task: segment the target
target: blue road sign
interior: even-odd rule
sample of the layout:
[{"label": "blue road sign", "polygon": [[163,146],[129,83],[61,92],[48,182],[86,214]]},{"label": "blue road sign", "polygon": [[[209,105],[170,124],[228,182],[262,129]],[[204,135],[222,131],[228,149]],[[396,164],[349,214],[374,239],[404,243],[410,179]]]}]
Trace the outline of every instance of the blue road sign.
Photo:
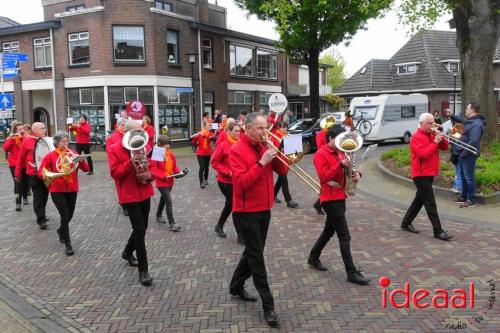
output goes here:
[{"label": "blue road sign", "polygon": [[17,71],[11,71],[7,72],[4,72],[1,74],[4,79],[13,78],[14,78],[18,75]]},{"label": "blue road sign", "polygon": [[177,93],[188,92],[193,92],[193,89],[190,87],[177,87],[176,90]]},{"label": "blue road sign", "polygon": [[29,57],[27,54],[17,53],[4,53],[3,55],[3,59],[6,60],[15,60],[19,61],[24,62],[28,61]]},{"label": "blue road sign", "polygon": [[17,66],[17,61],[15,60],[4,60],[2,63],[2,67],[3,69],[7,69],[16,68]]},{"label": "blue road sign", "polygon": [[13,106],[13,95],[11,94],[0,94],[0,109],[11,109]]}]

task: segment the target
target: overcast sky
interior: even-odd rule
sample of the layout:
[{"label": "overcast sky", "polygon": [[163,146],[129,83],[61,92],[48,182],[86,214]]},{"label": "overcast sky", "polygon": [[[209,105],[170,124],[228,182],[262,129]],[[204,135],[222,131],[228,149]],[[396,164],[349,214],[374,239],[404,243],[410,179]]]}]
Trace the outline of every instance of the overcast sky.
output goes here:
[{"label": "overcast sky", "polygon": [[[395,12],[391,11],[383,19],[370,20],[366,31],[359,31],[355,36],[348,47],[340,44],[337,48],[344,59],[346,64],[345,72],[348,77],[358,70],[363,65],[371,59],[388,59],[408,41],[409,37],[404,27],[400,26]],[[227,8],[227,16],[228,28],[234,30],[256,35],[272,39],[278,39],[278,35],[274,30],[274,25],[269,22],[259,21],[256,17],[252,16],[247,19],[245,13],[240,10],[234,5],[232,0],[217,0],[218,5],[222,6]],[[41,0],[0,0],[0,16],[5,16],[23,24],[43,21],[43,13],[41,4]],[[447,22],[451,17],[443,17],[441,21],[435,27],[435,29],[442,30],[449,30]],[[210,0],[208,1],[215,4],[215,0]]]}]

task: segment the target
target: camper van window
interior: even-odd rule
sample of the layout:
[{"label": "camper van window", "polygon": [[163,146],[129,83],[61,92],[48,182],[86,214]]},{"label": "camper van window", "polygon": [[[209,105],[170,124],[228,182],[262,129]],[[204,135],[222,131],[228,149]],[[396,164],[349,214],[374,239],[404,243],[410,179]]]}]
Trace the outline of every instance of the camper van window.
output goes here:
[{"label": "camper van window", "polygon": [[363,112],[363,118],[369,120],[373,120],[376,118],[377,112],[377,106],[371,106],[367,107],[355,107],[353,114],[353,118],[356,119],[361,117],[361,112]]},{"label": "camper van window", "polygon": [[401,106],[401,118],[414,118],[415,116],[415,106]]}]

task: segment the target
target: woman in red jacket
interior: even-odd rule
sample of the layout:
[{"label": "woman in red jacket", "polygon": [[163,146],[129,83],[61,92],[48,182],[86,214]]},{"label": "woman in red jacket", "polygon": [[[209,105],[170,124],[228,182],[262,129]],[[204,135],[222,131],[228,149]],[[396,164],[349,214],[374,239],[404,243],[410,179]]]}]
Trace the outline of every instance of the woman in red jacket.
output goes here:
[{"label": "woman in red jacket", "polygon": [[213,151],[212,148],[211,143],[214,139],[214,135],[211,131],[211,122],[205,122],[202,130],[193,138],[197,143],[197,157],[199,165],[199,176],[200,188],[204,189],[208,183],[207,178],[208,180],[209,169],[211,156]]},{"label": "woman in red jacket", "polygon": [[[308,259],[308,264],[314,268],[321,271],[326,271],[327,269],[321,262],[319,258],[324,248],[331,238],[336,233],[339,240],[340,250],[347,274],[347,281],[362,285],[366,285],[370,283],[370,279],[363,276],[360,271],[354,264],[350,249],[350,242],[351,238],[345,216],[347,196],[345,192],[346,178],[346,172],[345,168],[352,167],[350,161],[343,152],[338,149],[335,144],[335,137],[346,130],[339,124],[335,124],[328,129],[327,134],[327,144],[320,148],[313,158],[313,162],[316,169],[321,186],[321,191],[320,198],[321,204],[326,213],[326,219],[324,229],[311,250]],[[356,171],[355,177],[359,180],[360,174]]]},{"label": "woman in red jacket", "polygon": [[[171,191],[174,184],[174,179],[172,175],[180,172],[179,168],[177,167],[175,155],[170,149],[170,140],[168,136],[164,135],[160,135],[158,138],[158,147],[165,147],[164,161],[159,161],[151,160],[149,165],[150,171],[155,180],[155,184],[161,195],[161,197],[156,214],[156,219],[158,223],[165,223],[162,217],[163,208],[165,207],[166,212],[171,231],[175,232],[180,231],[181,227],[180,225],[176,224],[173,215],[173,208],[171,196]],[[175,178],[180,178],[178,175]]]},{"label": "woman in red jacket", "polygon": [[[240,136],[240,127],[233,121],[227,124],[225,139],[218,144],[214,153],[211,165],[217,172],[217,177],[218,185],[225,198],[225,204],[217,224],[215,227],[215,231],[222,239],[227,237],[223,230],[224,225],[232,210],[232,199],[233,193],[232,178],[232,173],[228,159],[229,153],[232,147],[238,140]],[[240,228],[233,219],[234,226],[237,233],[237,241],[240,245],[245,243],[241,235]]]},{"label": "woman in red jacket", "polygon": [[148,143],[149,146],[152,147],[154,146],[155,132],[154,128],[151,124],[151,120],[149,116],[144,116],[142,122],[143,120],[143,128],[147,133],[149,138]]},{"label": "woman in red jacket", "polygon": [[3,149],[8,155],[8,163],[14,182],[14,188],[16,211],[21,211],[21,197],[23,200],[23,204],[27,206],[28,202],[27,196],[29,188],[27,175],[26,174],[26,168],[22,168],[21,178],[19,182],[16,182],[15,177],[15,170],[17,162],[23,139],[25,135],[24,130],[24,126],[21,122],[13,121],[11,125],[12,130],[11,131],[12,134],[6,139],[3,145]]},{"label": "woman in red jacket", "polygon": [[[76,205],[78,186],[78,169],[80,169],[85,172],[89,172],[89,167],[86,161],[84,160],[78,164],[78,168],[71,174],[60,177],[54,179],[48,187],[52,200],[58,211],[60,216],[60,226],[57,230],[60,242],[65,244],[65,254],[69,256],[74,254],[70,239],[69,224],[73,216]],[[68,134],[64,132],[59,132],[54,135],[53,140],[55,149],[45,156],[38,172],[38,176],[43,179],[43,170],[46,169],[51,172],[58,173],[68,173],[75,165],[71,160],[72,155],[78,154],[68,148],[69,140]]]}]

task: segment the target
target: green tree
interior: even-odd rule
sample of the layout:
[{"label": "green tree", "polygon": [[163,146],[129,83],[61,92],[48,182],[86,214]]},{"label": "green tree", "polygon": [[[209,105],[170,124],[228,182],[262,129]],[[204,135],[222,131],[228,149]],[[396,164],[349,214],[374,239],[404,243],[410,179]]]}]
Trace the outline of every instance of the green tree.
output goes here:
[{"label": "green tree", "polygon": [[320,58],[319,63],[324,64],[330,65],[333,67],[328,68],[327,80],[327,84],[331,86],[333,91],[337,89],[344,83],[346,79],[344,71],[345,66],[345,62],[341,55],[333,49],[332,52],[326,54]]},{"label": "green tree", "polygon": [[276,29],[280,36],[279,46],[296,62],[308,65],[309,73],[310,101],[310,108],[312,116],[319,116],[319,70],[318,66],[319,56],[322,50],[350,39],[359,29],[364,27],[368,19],[379,16],[383,10],[390,6],[392,0],[300,0],[234,0],[235,4],[262,19],[267,20],[273,20],[276,24]]},{"label": "green tree", "polygon": [[410,25],[414,31],[430,27],[442,15],[451,11],[453,18],[451,24],[456,28],[457,36],[457,45],[460,55],[462,114],[469,101],[478,101],[487,122],[485,134],[485,142],[490,142],[495,138],[500,138],[500,131],[498,127],[497,108],[494,96],[493,60],[498,39],[500,35],[500,0],[403,0],[401,7],[400,17],[403,23]]}]

